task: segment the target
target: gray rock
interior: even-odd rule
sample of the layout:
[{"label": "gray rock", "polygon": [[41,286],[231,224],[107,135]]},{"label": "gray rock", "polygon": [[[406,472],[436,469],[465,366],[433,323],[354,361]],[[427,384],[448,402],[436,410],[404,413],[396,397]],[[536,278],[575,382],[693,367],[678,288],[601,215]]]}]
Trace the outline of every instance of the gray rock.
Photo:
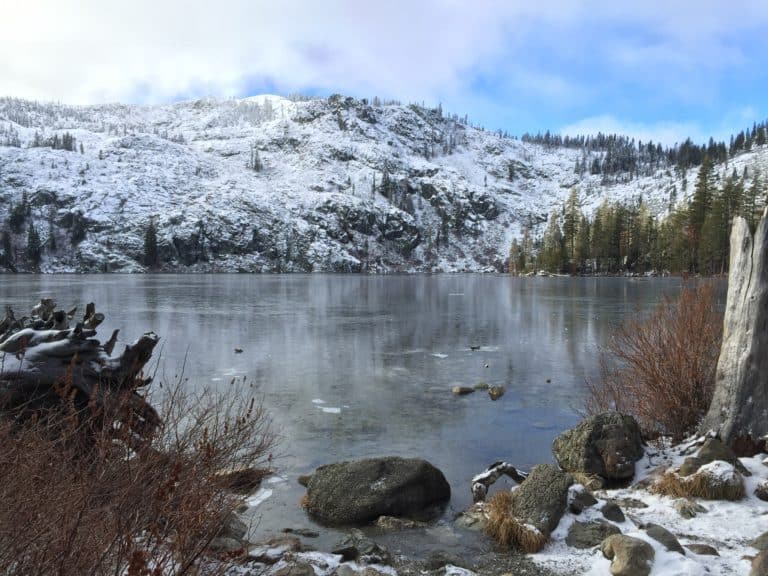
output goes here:
[{"label": "gray rock", "polygon": [[643,540],[621,534],[617,534],[609,537],[601,543],[601,551],[606,558],[612,561],[610,570],[613,576],[646,576],[650,574],[655,554],[652,546]]},{"label": "gray rock", "polygon": [[220,531],[217,536],[221,538],[229,538],[237,540],[242,540],[245,536],[248,530],[248,525],[240,519],[234,512],[227,517]]},{"label": "gray rock", "polygon": [[455,566],[467,569],[467,567],[464,562],[457,556],[441,551],[438,551],[431,553],[425,562],[425,569],[432,571],[438,570],[447,566]]},{"label": "gray rock", "polygon": [[493,386],[488,389],[489,396],[493,401],[497,400],[504,395],[505,391],[505,386]]},{"label": "gray rock", "polygon": [[457,517],[454,524],[459,528],[476,531],[481,531],[485,530],[487,523],[487,519],[484,512],[484,508],[482,503],[479,503],[472,506]]},{"label": "gray rock", "polygon": [[589,491],[582,487],[576,486],[572,486],[570,490],[568,506],[569,511],[574,514],[580,514],[584,509],[592,506],[597,503],[597,500]]},{"label": "gray rock", "polygon": [[768,532],[765,532],[753,540],[748,544],[752,547],[762,551],[764,550],[768,550]]},{"label": "gray rock", "polygon": [[616,526],[608,522],[601,520],[596,520],[589,522],[575,522],[570,528],[565,542],[570,546],[582,549],[591,548],[598,545],[609,536],[616,534],[620,534],[621,530]]},{"label": "gray rock", "polygon": [[375,564],[380,563],[387,564],[391,561],[391,557],[387,549],[381,546],[358,530],[353,530],[346,536],[332,549],[332,553],[341,555],[343,561],[360,561],[367,564]]},{"label": "gray rock", "polygon": [[697,543],[693,543],[685,546],[687,549],[696,554],[701,555],[719,556],[719,552],[715,548],[711,546],[706,544]]},{"label": "gray rock", "polygon": [[399,518],[388,516],[380,516],[375,523],[377,527],[387,531],[393,531],[406,530],[427,527],[426,523],[408,519]]},{"label": "gray rock", "polygon": [[383,515],[399,517],[423,514],[431,507],[443,504],[450,499],[450,487],[442,472],[425,460],[394,457],[384,457],[337,463],[319,467],[308,483],[307,512],[322,522],[332,525],[359,524],[372,521]]},{"label": "gray rock", "polygon": [[757,485],[754,491],[754,495],[759,499],[763,501],[768,501],[768,481],[764,481]]},{"label": "gray rock", "polygon": [[675,509],[681,517],[688,519],[696,517],[698,513],[706,513],[708,510],[704,507],[696,502],[695,500],[687,498],[675,500],[674,507]]},{"label": "gray rock", "polygon": [[225,470],[217,473],[217,480],[221,482],[226,488],[240,494],[250,494],[256,491],[260,486],[263,479],[270,474],[269,470],[251,467],[246,467],[233,470]]},{"label": "gray rock", "polygon": [[357,572],[349,566],[345,564],[340,564],[334,572],[334,576],[358,576]]},{"label": "gray rock", "polygon": [[768,576],[768,550],[763,550],[752,560],[751,569],[749,576]]},{"label": "gray rock", "polygon": [[613,501],[625,509],[641,509],[648,508],[647,504],[641,500],[634,498],[627,497],[625,498],[619,498],[614,500]]},{"label": "gray rock", "polygon": [[534,467],[529,475],[513,493],[512,497],[511,510],[512,515],[523,521],[530,523],[543,533],[548,534],[556,528],[566,509],[568,497],[568,489],[574,482],[573,478],[552,464],[541,464]]},{"label": "gray rock", "polygon": [[686,458],[680,468],[679,473],[680,476],[688,476],[696,472],[702,466],[717,460],[723,461],[728,463],[735,467],[744,476],[750,476],[751,474],[731,449],[716,438],[708,438],[698,451],[696,456]]},{"label": "gray rock", "polygon": [[272,538],[249,549],[248,553],[248,557],[259,562],[266,564],[273,564],[280,560],[287,552],[300,552],[305,550],[299,538],[292,536],[281,536]]},{"label": "gray rock", "polygon": [[292,561],[285,566],[272,573],[272,576],[315,576],[315,571],[311,564],[299,561]]},{"label": "gray rock", "polygon": [[246,544],[242,540],[228,537],[223,537],[219,536],[212,539],[207,546],[209,550],[220,552],[233,552],[243,550]]},{"label": "gray rock", "polygon": [[604,518],[611,521],[620,523],[625,521],[625,516],[622,511],[618,504],[612,502],[608,502],[601,508],[601,512]]},{"label": "gray rock", "polygon": [[553,442],[553,453],[559,465],[566,471],[598,475],[608,480],[629,480],[634,474],[634,463],[642,457],[644,453],[640,428],[633,417],[615,412],[606,412],[585,419],[575,427],[560,434]]},{"label": "gray rock", "polygon": [[656,524],[650,523],[645,526],[645,530],[648,536],[659,542],[669,551],[677,552],[684,555],[685,553],[683,548],[675,536],[665,528]]},{"label": "gray rock", "polygon": [[312,529],[304,528],[292,528],[284,528],[280,531],[287,534],[293,534],[304,537],[309,538],[315,538],[319,537],[320,533]]}]

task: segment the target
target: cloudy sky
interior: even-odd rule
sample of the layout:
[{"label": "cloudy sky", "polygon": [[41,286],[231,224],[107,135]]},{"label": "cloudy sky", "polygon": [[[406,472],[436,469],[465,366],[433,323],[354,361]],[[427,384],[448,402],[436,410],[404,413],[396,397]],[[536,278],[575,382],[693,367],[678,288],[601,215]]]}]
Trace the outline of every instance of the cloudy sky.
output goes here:
[{"label": "cloudy sky", "polygon": [[646,0],[642,2],[587,0],[163,0],[3,0],[3,32],[0,36],[0,94],[79,104],[107,102],[162,103],[208,95],[223,97],[270,93],[348,94],[438,104],[490,129],[502,128],[514,134],[548,129],[566,132],[622,132],[671,144],[689,135],[700,142],[711,134],[719,139],[768,116],[768,3],[764,0]]}]

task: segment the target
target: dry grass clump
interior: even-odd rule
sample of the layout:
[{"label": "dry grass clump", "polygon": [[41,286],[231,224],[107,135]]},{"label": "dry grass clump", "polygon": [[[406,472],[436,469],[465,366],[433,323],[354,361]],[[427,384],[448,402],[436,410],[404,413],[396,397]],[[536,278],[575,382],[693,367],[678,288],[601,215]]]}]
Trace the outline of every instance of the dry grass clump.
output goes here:
[{"label": "dry grass clump", "polygon": [[574,478],[575,482],[584,486],[588,490],[592,491],[601,489],[605,486],[605,481],[601,476],[583,471],[572,471],[568,473]]},{"label": "dry grass clump", "polygon": [[601,373],[599,381],[587,381],[588,393],[584,407],[586,413],[591,414],[612,410],[633,415],[638,421],[645,436],[651,438],[665,434],[679,441],[696,427],[709,407],[713,395],[714,381],[722,334],[722,315],[716,306],[714,288],[712,283],[700,283],[690,287],[685,285],[676,300],[667,297],[648,317],[630,319],[613,334],[601,356]]},{"label": "dry grass clump", "polygon": [[650,492],[675,497],[690,497],[711,500],[725,500],[734,501],[742,499],[745,495],[744,483],[739,475],[736,482],[721,481],[713,477],[705,471],[701,471],[686,477],[682,477],[673,472],[667,472],[655,483],[651,487]]},{"label": "dry grass clump", "polygon": [[508,491],[500,491],[489,499],[487,507],[488,519],[485,532],[503,546],[515,546],[527,553],[535,553],[541,550],[548,541],[548,536],[543,533],[533,526],[522,522],[511,514],[512,494]]},{"label": "dry grass clump", "polygon": [[124,575],[135,576],[197,574],[201,564],[209,564],[210,573],[216,574],[216,565],[210,565],[207,548],[242,501],[216,479],[219,471],[266,462],[273,440],[266,415],[258,404],[239,398],[216,398],[209,394],[189,395],[179,386],[166,394],[158,411],[163,424],[138,444],[130,425],[116,426],[123,408],[118,401],[110,414],[67,406],[21,421],[4,412],[0,418],[0,565],[6,575]]}]

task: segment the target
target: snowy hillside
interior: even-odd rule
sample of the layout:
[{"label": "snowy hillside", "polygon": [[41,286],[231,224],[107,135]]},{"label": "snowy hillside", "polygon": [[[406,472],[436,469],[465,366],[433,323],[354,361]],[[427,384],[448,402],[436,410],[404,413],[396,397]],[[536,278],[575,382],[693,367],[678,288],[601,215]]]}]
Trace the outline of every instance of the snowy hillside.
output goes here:
[{"label": "snowy hillside", "polygon": [[[43,248],[41,271],[140,271],[144,269],[144,238],[151,220],[157,228],[159,269],[206,271],[459,271],[502,270],[511,240],[527,225],[538,231],[552,210],[560,207],[575,186],[588,213],[604,200],[643,197],[659,214],[692,191],[695,169],[683,178],[669,170],[620,184],[602,185],[599,176],[577,175],[573,169],[581,153],[572,149],[547,149],[468,126],[435,110],[412,105],[374,105],[340,96],[299,102],[275,96],[260,96],[238,100],[201,100],[159,107],[113,106],[72,107],[0,98],[0,221],[7,230],[10,215],[26,193],[28,205],[23,224],[9,234],[17,269],[28,269],[24,257],[30,221],[38,232]],[[768,151],[765,147],[733,159],[729,168],[760,165],[768,172]],[[75,138],[72,151],[44,144],[53,139]]]}]

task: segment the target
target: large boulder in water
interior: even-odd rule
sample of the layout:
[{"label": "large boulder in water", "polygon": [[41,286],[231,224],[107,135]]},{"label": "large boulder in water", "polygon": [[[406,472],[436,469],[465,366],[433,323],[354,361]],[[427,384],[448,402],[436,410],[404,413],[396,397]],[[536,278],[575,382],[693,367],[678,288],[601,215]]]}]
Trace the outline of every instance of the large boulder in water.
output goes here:
[{"label": "large boulder in water", "polygon": [[634,474],[634,463],[642,457],[644,453],[640,428],[633,417],[616,412],[607,412],[592,416],[584,420],[575,427],[562,433],[553,441],[553,453],[559,465],[568,472],[596,475],[610,481],[630,480]]},{"label": "large boulder in water", "polygon": [[399,457],[382,457],[336,463],[319,467],[308,482],[306,507],[309,514],[321,522],[331,525],[350,525],[368,523],[383,515],[399,517],[421,516],[433,506],[444,504],[450,499],[450,487],[442,472],[427,461],[420,459],[407,459]]}]

